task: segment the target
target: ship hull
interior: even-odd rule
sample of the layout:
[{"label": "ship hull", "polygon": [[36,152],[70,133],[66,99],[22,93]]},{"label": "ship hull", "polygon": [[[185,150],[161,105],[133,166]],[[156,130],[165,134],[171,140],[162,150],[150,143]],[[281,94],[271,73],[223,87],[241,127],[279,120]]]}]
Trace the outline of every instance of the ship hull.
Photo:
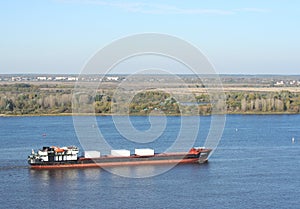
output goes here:
[{"label": "ship hull", "polygon": [[85,158],[81,157],[77,160],[71,161],[49,162],[37,162],[30,165],[32,169],[43,169],[66,168],[78,168],[101,167],[127,166],[150,165],[174,164],[200,163],[206,163],[210,150],[207,150],[197,154],[175,153],[173,154],[156,154],[153,156],[139,156],[121,157],[117,157],[107,156],[96,158]]}]

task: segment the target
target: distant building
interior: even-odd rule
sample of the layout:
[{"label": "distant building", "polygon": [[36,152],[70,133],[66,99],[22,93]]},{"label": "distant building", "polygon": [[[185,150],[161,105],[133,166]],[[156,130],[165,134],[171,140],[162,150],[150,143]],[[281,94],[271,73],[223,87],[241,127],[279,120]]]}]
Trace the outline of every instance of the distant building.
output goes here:
[{"label": "distant building", "polygon": [[119,77],[107,77],[105,78],[109,81],[118,81],[119,79]]},{"label": "distant building", "polygon": [[68,77],[67,80],[70,81],[77,81],[78,79],[78,77]]},{"label": "distant building", "polygon": [[273,85],[278,86],[283,86],[284,85],[284,81],[280,80],[282,81],[278,81]]},{"label": "distant building", "polygon": [[37,80],[40,81],[46,81],[47,79],[47,77],[37,77]]},{"label": "distant building", "polygon": [[67,77],[55,77],[55,80],[58,81],[62,81],[67,79]]},{"label": "distant building", "polygon": [[21,81],[23,79],[20,77],[11,77],[11,80],[14,81]]}]

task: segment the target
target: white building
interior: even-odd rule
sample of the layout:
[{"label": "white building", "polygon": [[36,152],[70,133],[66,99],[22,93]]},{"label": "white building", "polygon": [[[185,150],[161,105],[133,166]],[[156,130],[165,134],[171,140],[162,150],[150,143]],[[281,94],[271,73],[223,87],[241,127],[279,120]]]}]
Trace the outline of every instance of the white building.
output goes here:
[{"label": "white building", "polygon": [[67,80],[70,81],[77,81],[79,79],[76,77],[68,77]]},{"label": "white building", "polygon": [[118,81],[119,77],[106,77],[108,81]]},{"label": "white building", "polygon": [[55,77],[55,80],[58,81],[66,80],[68,78],[66,77]]},{"label": "white building", "polygon": [[42,81],[46,81],[47,79],[47,77],[37,77],[37,80]]},{"label": "white building", "polygon": [[284,85],[284,81],[278,81],[273,85],[279,86],[283,86]]}]

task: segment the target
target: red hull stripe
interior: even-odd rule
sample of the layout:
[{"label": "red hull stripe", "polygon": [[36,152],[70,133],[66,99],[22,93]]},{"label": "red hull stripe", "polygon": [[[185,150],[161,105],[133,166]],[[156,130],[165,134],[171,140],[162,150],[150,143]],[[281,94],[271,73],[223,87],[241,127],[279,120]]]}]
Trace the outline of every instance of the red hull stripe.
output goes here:
[{"label": "red hull stripe", "polygon": [[77,164],[70,164],[50,165],[31,165],[31,168],[36,169],[42,169],[61,168],[80,168],[97,167],[101,167],[120,166],[141,165],[149,165],[168,164],[188,163],[194,163],[198,162],[199,159],[197,158],[193,159],[185,159],[165,160],[145,161],[135,161],[119,162],[115,162],[97,163]]}]

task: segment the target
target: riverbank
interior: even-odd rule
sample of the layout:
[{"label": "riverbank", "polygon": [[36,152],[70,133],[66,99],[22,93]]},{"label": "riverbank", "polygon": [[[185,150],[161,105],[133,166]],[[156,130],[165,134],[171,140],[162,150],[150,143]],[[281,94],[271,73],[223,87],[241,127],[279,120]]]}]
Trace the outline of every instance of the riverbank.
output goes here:
[{"label": "riverbank", "polygon": [[[7,117],[43,117],[47,116],[51,117],[62,116],[127,116],[129,115],[121,114],[83,114],[63,113],[59,114],[55,113],[57,114],[0,114],[0,118]],[[300,114],[300,113],[284,112],[267,112],[269,113],[263,112],[233,112],[227,112],[223,114],[226,115],[296,115]],[[165,114],[167,115],[159,114],[151,114],[151,116],[210,116],[211,114],[201,115],[197,115],[179,114]],[[130,114],[130,116],[148,116],[150,115],[144,114]]]},{"label": "riverbank", "polygon": [[56,116],[73,115],[74,108],[86,115],[93,114],[94,110],[96,115],[111,115],[115,113],[117,107],[119,112],[131,115],[209,115],[217,111],[222,112],[227,111],[227,114],[300,114],[300,87],[243,87],[236,87],[237,83],[231,86],[227,85],[221,91],[216,93],[220,94],[212,99],[206,88],[194,83],[187,88],[184,86],[178,86],[175,89],[175,84],[171,83],[166,87],[159,86],[149,89],[136,89],[137,87],[141,88],[142,83],[136,83],[128,91],[121,94],[114,94],[119,85],[110,83],[104,85],[97,91],[90,93],[84,92],[74,93],[73,85],[57,84],[20,84],[8,84],[0,85],[0,116]]}]

